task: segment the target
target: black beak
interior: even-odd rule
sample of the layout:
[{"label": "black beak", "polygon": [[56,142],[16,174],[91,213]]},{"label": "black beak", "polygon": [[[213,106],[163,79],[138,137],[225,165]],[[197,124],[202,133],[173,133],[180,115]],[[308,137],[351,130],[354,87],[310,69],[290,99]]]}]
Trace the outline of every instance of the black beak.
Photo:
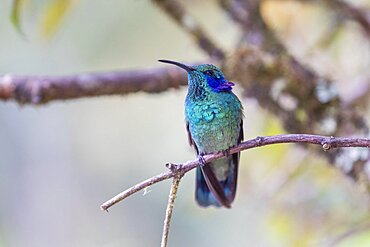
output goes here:
[{"label": "black beak", "polygon": [[177,66],[187,71],[187,72],[194,71],[195,69],[191,67],[181,63],[175,61],[167,60],[158,60],[159,62],[172,64]]}]

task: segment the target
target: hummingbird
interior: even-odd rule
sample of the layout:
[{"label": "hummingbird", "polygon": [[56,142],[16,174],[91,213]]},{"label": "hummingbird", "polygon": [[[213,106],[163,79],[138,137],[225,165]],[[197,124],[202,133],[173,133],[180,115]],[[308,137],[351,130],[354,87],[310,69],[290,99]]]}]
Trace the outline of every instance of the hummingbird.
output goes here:
[{"label": "hummingbird", "polygon": [[[189,143],[195,150],[198,157],[200,166],[197,167],[196,174],[196,186],[195,197],[198,204],[203,207],[213,206],[230,208],[236,193],[238,169],[240,153],[229,154],[230,148],[240,143],[243,139],[243,108],[241,103],[237,96],[232,92],[233,83],[227,80],[221,70],[211,64],[204,64],[193,66],[186,65],[179,62],[168,60],[157,60],[160,62],[172,64],[177,66],[187,71],[188,77],[188,91],[185,100],[185,117]],[[202,155],[218,152],[223,151],[226,156],[216,160],[206,164]]]}]

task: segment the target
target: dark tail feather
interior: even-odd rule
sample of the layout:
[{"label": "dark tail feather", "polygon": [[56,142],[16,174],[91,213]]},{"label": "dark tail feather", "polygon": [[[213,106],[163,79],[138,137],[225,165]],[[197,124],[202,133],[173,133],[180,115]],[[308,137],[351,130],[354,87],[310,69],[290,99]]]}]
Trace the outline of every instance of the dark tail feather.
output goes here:
[{"label": "dark tail feather", "polygon": [[226,165],[228,166],[228,174],[225,180],[218,181],[212,169],[212,163],[207,164],[201,168],[197,168],[196,175],[196,199],[199,205],[205,207],[212,205],[219,207],[223,206],[229,208],[235,197],[237,184],[237,180],[239,157],[239,153],[231,155],[226,161]]}]

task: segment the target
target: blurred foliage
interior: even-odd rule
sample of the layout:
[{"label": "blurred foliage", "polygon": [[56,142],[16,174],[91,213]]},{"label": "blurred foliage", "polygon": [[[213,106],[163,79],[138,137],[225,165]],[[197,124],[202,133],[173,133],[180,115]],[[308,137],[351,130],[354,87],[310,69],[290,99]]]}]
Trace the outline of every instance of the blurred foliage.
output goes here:
[{"label": "blurred foliage", "polygon": [[[40,15],[41,15],[41,19],[40,24],[42,30],[42,34],[49,39],[57,30],[63,19],[68,12],[72,7],[73,3],[77,1],[73,0],[49,0],[44,3],[43,2],[44,8]],[[21,17],[21,13],[24,7],[28,1],[28,7],[32,9],[32,0],[13,0],[11,13],[10,17],[13,24],[21,33],[22,28]]]},{"label": "blurred foliage", "polygon": [[48,37],[52,36],[59,26],[62,20],[68,11],[71,7],[71,6],[74,1],[72,0],[54,0],[45,6],[45,8],[41,22],[43,33],[44,35]]},{"label": "blurred foliage", "polygon": [[12,10],[10,15],[11,21],[16,28],[17,29],[20,31],[21,29],[20,18],[20,14],[22,6],[23,6],[24,0],[13,0]]}]

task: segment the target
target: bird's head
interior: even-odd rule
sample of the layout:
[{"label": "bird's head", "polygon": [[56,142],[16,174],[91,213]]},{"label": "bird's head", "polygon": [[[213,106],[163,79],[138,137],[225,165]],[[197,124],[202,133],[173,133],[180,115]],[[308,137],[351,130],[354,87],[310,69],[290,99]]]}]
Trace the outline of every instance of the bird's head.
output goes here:
[{"label": "bird's head", "polygon": [[204,64],[193,66],[189,66],[175,61],[167,60],[159,60],[159,62],[167,63],[175,65],[187,71],[188,73],[189,87],[193,86],[200,87],[205,90],[209,90],[217,93],[220,92],[231,91],[234,83],[230,82],[226,80],[222,71],[215,66],[211,64]]}]

